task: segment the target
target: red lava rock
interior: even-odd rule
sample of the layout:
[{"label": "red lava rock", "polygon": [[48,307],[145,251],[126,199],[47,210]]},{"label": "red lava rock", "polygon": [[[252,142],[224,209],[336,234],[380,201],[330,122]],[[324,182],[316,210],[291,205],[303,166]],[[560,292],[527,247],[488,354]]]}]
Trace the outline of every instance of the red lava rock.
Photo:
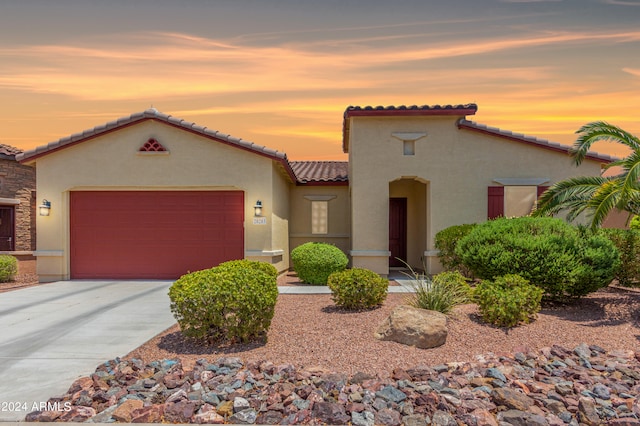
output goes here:
[{"label": "red lava rock", "polygon": [[158,423],[162,421],[164,412],[163,405],[152,405],[133,410],[131,414],[132,418],[130,423]]},{"label": "red lava rock", "polygon": [[28,414],[25,418],[25,422],[51,422],[55,421],[62,415],[62,411],[35,411]]},{"label": "red lava rock", "polygon": [[93,384],[93,382],[92,378],[88,377],[82,377],[75,380],[70,387],[67,393],[74,394],[82,390],[84,390],[92,388]]},{"label": "red lava rock", "polygon": [[164,415],[166,420],[173,423],[189,423],[192,416],[194,415],[196,406],[194,402],[181,400],[183,401],[174,402],[165,404],[164,411]]},{"label": "red lava rock", "polygon": [[[608,424],[623,426],[640,426],[640,420],[624,417],[631,414],[640,415],[640,404],[634,396],[640,391],[640,362],[628,351],[607,352],[603,349],[584,344],[573,350],[555,346],[536,353],[528,351],[515,354],[485,354],[472,363],[453,363],[393,370],[391,378],[382,379],[358,373],[350,377],[324,369],[298,370],[288,364],[277,366],[267,361],[254,361],[245,368],[237,358],[224,358],[211,363],[205,359],[198,360],[192,370],[185,371],[177,360],[154,361],[145,366],[138,360],[112,360],[99,365],[94,375],[76,380],[66,394],[49,400],[51,404],[64,404],[65,411],[37,411],[27,414],[27,421],[85,421],[96,415],[95,421],[108,422],[115,420],[136,423],[184,422],[217,423],[227,422],[269,424],[370,424],[424,426],[428,420],[436,424],[473,424],[481,426],[495,426],[501,422],[519,424],[560,426],[566,423],[591,425]],[[494,378],[499,372],[506,378],[498,383]],[[135,398],[116,405],[128,394]],[[589,392],[604,396],[597,398],[585,397]],[[492,377],[483,377],[490,369]]]},{"label": "red lava rock", "polygon": [[133,411],[143,407],[143,401],[135,399],[128,399],[118,406],[112,415],[114,419],[120,422],[130,423],[133,417]]},{"label": "red lava rock", "polygon": [[55,420],[65,422],[83,422],[96,415],[96,411],[91,407],[79,406],[73,406],[67,411],[63,411],[61,415]]}]

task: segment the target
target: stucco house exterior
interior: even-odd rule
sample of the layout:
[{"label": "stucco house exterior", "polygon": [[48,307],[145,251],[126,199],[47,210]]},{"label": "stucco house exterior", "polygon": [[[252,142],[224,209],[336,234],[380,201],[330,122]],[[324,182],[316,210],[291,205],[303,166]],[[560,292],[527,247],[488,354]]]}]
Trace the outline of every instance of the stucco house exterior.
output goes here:
[{"label": "stucco house exterior", "polygon": [[476,104],[463,105],[398,107],[348,107],[343,116],[343,147],[349,162],[291,161],[283,153],[150,109],[90,129],[18,155],[21,164],[37,167],[37,197],[50,203],[45,216],[37,215],[37,245],[38,273],[41,281],[88,278],[175,278],[186,272],[208,268],[228,259],[245,258],[271,262],[280,272],[289,269],[289,250],[306,241],[321,241],[337,245],[351,257],[352,264],[386,275],[399,257],[417,268],[424,264],[430,273],[440,269],[433,243],[434,234],[450,225],[484,221],[489,217],[527,214],[545,186],[576,175],[600,175],[601,165],[612,157],[591,154],[579,169],[572,166],[565,146],[476,124],[466,119],[477,111]]}]

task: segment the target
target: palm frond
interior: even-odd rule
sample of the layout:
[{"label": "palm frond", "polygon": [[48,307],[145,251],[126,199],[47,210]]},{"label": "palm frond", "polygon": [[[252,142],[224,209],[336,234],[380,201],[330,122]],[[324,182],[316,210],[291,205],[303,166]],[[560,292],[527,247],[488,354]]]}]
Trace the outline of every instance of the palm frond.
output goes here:
[{"label": "palm frond", "polygon": [[604,184],[612,178],[599,176],[585,176],[572,178],[559,182],[553,185],[543,193],[538,202],[537,209],[533,212],[534,216],[550,216],[558,213],[563,210],[567,209],[574,210],[585,204],[590,199],[600,186]]},{"label": "palm frond", "polygon": [[616,208],[618,208],[622,197],[622,189],[617,181],[618,180],[611,180],[598,189],[588,203],[588,208],[592,211],[591,220],[591,228],[594,229],[600,226],[610,212]]},{"label": "palm frond", "polygon": [[593,143],[600,141],[607,141],[619,143],[624,145],[635,151],[640,150],[640,139],[628,132],[616,126],[603,121],[597,121],[582,126],[576,133],[580,135],[570,151],[576,165],[580,165],[586,156]]}]

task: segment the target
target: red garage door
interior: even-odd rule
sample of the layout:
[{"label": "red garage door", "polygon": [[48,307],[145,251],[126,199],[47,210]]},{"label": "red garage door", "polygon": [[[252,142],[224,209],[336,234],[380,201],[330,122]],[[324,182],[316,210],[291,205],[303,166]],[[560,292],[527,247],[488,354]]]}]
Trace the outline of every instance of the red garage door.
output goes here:
[{"label": "red garage door", "polygon": [[70,223],[71,279],[121,278],[174,279],[187,272],[209,268],[227,260],[244,258],[244,197],[241,191],[80,191],[70,193]]}]

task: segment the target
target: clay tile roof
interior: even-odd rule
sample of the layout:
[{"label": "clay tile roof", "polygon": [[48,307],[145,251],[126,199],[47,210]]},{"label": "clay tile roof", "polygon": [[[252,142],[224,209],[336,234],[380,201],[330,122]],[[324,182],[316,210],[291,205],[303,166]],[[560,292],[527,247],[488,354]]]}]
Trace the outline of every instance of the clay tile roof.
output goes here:
[{"label": "clay tile roof", "polygon": [[472,103],[471,104],[443,105],[415,105],[407,106],[403,105],[399,106],[363,106],[348,106],[345,112],[344,117],[362,115],[450,115],[474,115],[477,111],[477,105]]},{"label": "clay tile roof", "polygon": [[0,158],[9,159],[15,159],[16,155],[17,155],[23,152],[21,149],[5,144],[0,144]]},{"label": "clay tile roof", "polygon": [[157,120],[189,131],[220,142],[269,157],[282,163],[293,180],[293,173],[288,163],[286,154],[248,141],[225,134],[167,114],[161,113],[153,107],[144,111],[135,113],[69,136],[25,152],[18,154],[15,159],[22,162],[42,156],[66,147],[80,143],[97,136],[146,120]]},{"label": "clay tile roof", "polygon": [[303,184],[312,183],[331,183],[348,182],[348,162],[336,161],[291,161],[290,163],[298,182]]},{"label": "clay tile roof", "polygon": [[[543,148],[565,153],[569,153],[571,147],[535,137],[509,131],[476,123],[472,121],[461,119],[458,123],[459,128],[492,135],[508,139],[514,141],[529,144]],[[586,155],[587,159],[608,163],[618,160],[618,158],[604,154],[591,152]]]},{"label": "clay tile roof", "polygon": [[444,115],[455,116],[460,116],[475,115],[478,108],[474,102],[468,104],[427,105],[395,106],[349,106],[345,111],[343,117],[343,152],[348,152],[349,148],[348,143],[349,139],[350,125],[349,117],[373,117],[396,116],[440,116]]}]

